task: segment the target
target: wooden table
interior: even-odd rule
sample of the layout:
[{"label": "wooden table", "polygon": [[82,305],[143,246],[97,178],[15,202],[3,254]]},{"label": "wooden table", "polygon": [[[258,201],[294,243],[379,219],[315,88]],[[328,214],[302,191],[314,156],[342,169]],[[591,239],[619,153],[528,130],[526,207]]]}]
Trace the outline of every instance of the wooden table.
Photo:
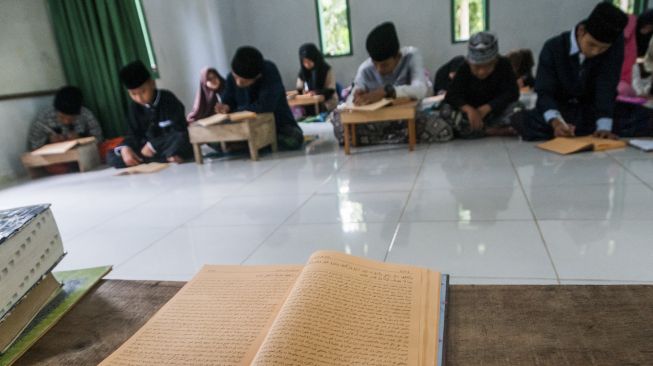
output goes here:
[{"label": "wooden table", "polygon": [[204,127],[194,123],[188,126],[190,141],[193,146],[195,160],[197,164],[203,164],[203,157],[201,151],[201,144],[210,143],[220,143],[238,141],[247,141],[251,159],[258,160],[258,150],[266,146],[270,145],[273,152],[277,152],[277,141],[275,119],[272,113],[257,114],[256,118],[235,122],[226,122]]},{"label": "wooden table", "polygon": [[390,106],[379,109],[375,111],[354,111],[344,110],[341,114],[341,120],[344,130],[344,142],[345,154],[350,154],[350,144],[356,147],[356,137],[355,126],[359,124],[374,123],[390,121],[406,121],[408,125],[409,151],[413,151],[416,144],[416,133],[415,120],[417,101],[411,101],[409,102]]},{"label": "wooden table", "polygon": [[319,109],[320,103],[324,102],[325,99],[323,95],[306,96],[302,95],[298,95],[288,100],[289,107],[299,106],[314,105],[316,115],[319,114],[320,108]]},{"label": "wooden table", "polygon": [[37,178],[45,174],[44,167],[56,164],[67,163],[77,163],[79,167],[80,172],[88,171],[100,165],[100,158],[97,143],[89,143],[76,146],[64,153],[47,155],[36,155],[29,153],[23,154],[21,158],[23,165],[28,172],[31,178]]},{"label": "wooden table", "polygon": [[[522,286],[518,285],[498,286],[455,285],[450,287],[445,340],[446,365],[562,365],[566,366],[589,365],[653,365],[653,286]],[[104,280],[95,288],[21,358],[15,365],[96,365],[115,350],[134,333],[183,286],[182,282],[136,281]]]}]

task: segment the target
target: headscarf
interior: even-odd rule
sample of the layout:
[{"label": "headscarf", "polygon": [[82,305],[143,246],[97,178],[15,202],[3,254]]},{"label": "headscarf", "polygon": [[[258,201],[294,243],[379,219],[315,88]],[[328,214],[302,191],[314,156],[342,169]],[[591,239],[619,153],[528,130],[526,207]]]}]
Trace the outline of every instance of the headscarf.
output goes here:
[{"label": "headscarf", "polygon": [[[206,67],[201,70],[200,77],[200,83],[199,88],[196,94],[192,111],[187,115],[187,121],[191,122],[208,117],[214,114],[214,109],[217,102],[217,96],[221,94],[225,87],[225,80],[215,68],[210,67]],[[217,91],[210,88],[206,85],[210,71],[211,72],[215,73],[220,81],[220,85]]]},{"label": "headscarf", "polygon": [[[299,48],[299,56],[301,68],[298,77],[308,85],[309,90],[321,90],[325,88],[326,77],[330,69],[330,65],[326,63],[322,54],[315,44],[310,43],[306,43]],[[302,61],[305,58],[310,60],[314,63],[314,67],[310,70],[305,68]]]}]

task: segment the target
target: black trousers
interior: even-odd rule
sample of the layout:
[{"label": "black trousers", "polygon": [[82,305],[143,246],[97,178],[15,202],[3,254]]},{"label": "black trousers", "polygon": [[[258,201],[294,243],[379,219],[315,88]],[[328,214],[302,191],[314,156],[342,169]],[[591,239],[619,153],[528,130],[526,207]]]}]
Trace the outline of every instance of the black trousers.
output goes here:
[{"label": "black trousers", "polygon": [[[144,163],[157,162],[166,162],[169,157],[178,156],[185,160],[192,158],[193,154],[192,145],[190,144],[187,132],[172,131],[151,140],[150,142],[156,151],[155,155],[151,158],[144,157],[140,153],[140,148],[134,149],[134,152],[142,159]],[[107,153],[106,160],[109,165],[118,169],[127,167],[122,158],[112,150]]]},{"label": "black trousers", "polygon": [[[653,111],[640,105],[618,102],[615,107],[612,132],[622,137],[633,137],[650,136],[653,132]],[[554,137],[554,131],[550,124],[545,121],[543,115],[536,109],[520,112],[512,118],[512,126],[525,141],[547,140]],[[580,104],[568,104],[563,106],[560,112],[567,123],[576,125],[576,136],[584,136],[592,134],[596,129],[596,122],[597,118],[592,106]]]}]

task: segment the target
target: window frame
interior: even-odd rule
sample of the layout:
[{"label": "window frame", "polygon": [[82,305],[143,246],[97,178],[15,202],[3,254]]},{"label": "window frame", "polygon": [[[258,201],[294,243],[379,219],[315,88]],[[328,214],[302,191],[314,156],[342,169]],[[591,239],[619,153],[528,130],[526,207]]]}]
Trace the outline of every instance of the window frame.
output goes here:
[{"label": "window frame", "polygon": [[144,7],[141,0],[133,0],[136,7],[139,23],[140,28],[143,36],[146,49],[148,56],[148,61],[149,67],[152,72],[153,79],[159,79],[160,77],[159,69],[153,44],[150,34],[149,28],[145,11]]},{"label": "window frame", "polygon": [[[455,0],[450,0],[450,14],[451,36],[451,44],[458,44],[467,43],[469,39],[463,40],[457,40],[455,35],[456,23],[457,20],[455,14]],[[489,0],[482,0],[482,7],[484,14],[484,21],[485,28],[481,31],[489,31],[490,27],[490,10]]]},{"label": "window frame", "polygon": [[315,0],[316,20],[318,31],[319,47],[325,58],[333,58],[348,57],[353,56],[354,52],[353,51],[352,28],[351,21],[350,9],[350,5],[349,0],[344,0],[346,5],[347,24],[349,37],[349,52],[344,54],[340,54],[336,55],[328,54],[324,52],[323,43],[322,24],[320,14],[320,0]]},{"label": "window frame", "polygon": [[[634,8],[633,14],[637,16],[648,10],[649,0],[634,0],[633,8]],[[614,0],[606,0],[604,1],[609,2],[616,6],[619,7],[615,4],[614,4]]]}]

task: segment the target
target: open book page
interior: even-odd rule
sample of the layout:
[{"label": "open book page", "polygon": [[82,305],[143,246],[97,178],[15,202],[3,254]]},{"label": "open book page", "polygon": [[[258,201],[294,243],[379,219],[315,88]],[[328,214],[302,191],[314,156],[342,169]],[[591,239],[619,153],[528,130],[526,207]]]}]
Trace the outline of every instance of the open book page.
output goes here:
[{"label": "open book page", "polygon": [[206,127],[216,124],[222,123],[228,120],[229,120],[229,114],[222,114],[218,113],[203,119],[198,120],[196,123],[201,126]]},{"label": "open book page", "polygon": [[334,252],[316,252],[309,260],[284,304],[252,364],[259,365],[436,365],[439,282],[439,274],[414,267],[387,264],[358,258]]},{"label": "open book page", "polygon": [[140,330],[104,361],[100,365],[132,365],[147,366],[172,365],[179,366],[202,365],[249,365],[275,317],[301,270],[301,266],[204,266],[201,271],[147,322]]},{"label": "open book page", "polygon": [[377,102],[365,105],[359,106],[353,104],[349,104],[345,105],[344,109],[346,110],[353,111],[375,111],[391,104],[392,104],[392,100],[390,99],[385,98],[378,101]]},{"label": "open book page", "polygon": [[79,145],[83,145],[91,143],[96,142],[95,137],[85,137],[72,140],[49,144],[45,145],[38,149],[30,153],[33,155],[48,155],[63,154],[74,148]]},{"label": "open book page", "polygon": [[575,138],[580,141],[584,141],[593,145],[593,151],[602,151],[614,149],[623,148],[627,146],[626,141],[620,140],[604,139],[596,137],[590,136],[586,136],[582,137]]},{"label": "open book page", "polygon": [[590,150],[594,149],[592,143],[587,141],[574,138],[557,137],[553,139],[536,145],[539,148],[549,151],[564,155],[570,154],[582,151]]},{"label": "open book page", "polygon": [[131,167],[125,168],[120,170],[116,175],[144,174],[148,174],[153,173],[160,171],[169,167],[169,163],[165,163],[151,162],[153,163],[141,164]]}]

